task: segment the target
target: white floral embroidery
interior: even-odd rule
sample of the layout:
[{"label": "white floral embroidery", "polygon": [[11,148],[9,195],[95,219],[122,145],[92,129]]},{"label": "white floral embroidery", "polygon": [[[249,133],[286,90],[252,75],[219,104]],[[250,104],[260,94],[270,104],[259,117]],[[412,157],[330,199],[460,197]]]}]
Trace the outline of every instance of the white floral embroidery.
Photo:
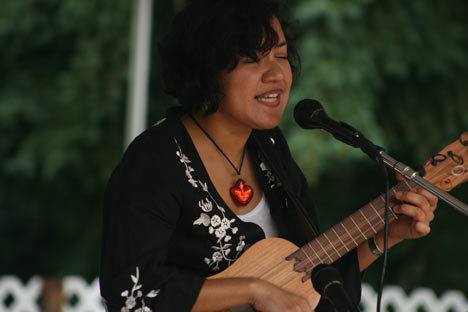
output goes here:
[{"label": "white floral embroidery", "polygon": [[[236,219],[228,219],[225,214],[226,209],[218,204],[208,189],[207,183],[195,179],[192,174],[194,170],[190,165],[191,161],[183,152],[175,138],[174,140],[177,147],[176,155],[179,157],[179,161],[185,165],[185,172],[188,182],[195,188],[199,187],[206,193],[207,197],[197,203],[202,211],[198,219],[193,222],[193,225],[202,225],[208,228],[208,233],[215,236],[217,240],[216,245],[210,246],[213,251],[211,257],[204,258],[205,263],[214,270],[219,270],[220,263],[227,262],[228,266],[237,259],[246,246],[245,241],[246,237],[241,235],[235,249],[234,257],[228,257],[232,250],[232,243],[228,243],[238,231],[238,227],[232,226]],[[217,211],[212,211],[214,207]],[[213,215],[206,214],[211,212]]]},{"label": "white floral embroidery", "polygon": [[[121,293],[121,296],[126,298],[125,302],[125,306],[121,307],[121,312],[129,312],[131,311],[136,312],[152,312],[152,310],[148,307],[145,304],[144,298],[155,298],[158,294],[160,290],[152,290],[144,296],[142,290],[141,292],[142,285],[138,284],[139,278],[139,269],[140,268],[136,267],[136,275],[131,275],[131,280],[133,281],[133,285],[131,291],[127,290]],[[138,304],[140,300],[141,306],[134,310],[133,310]]]},{"label": "white floral embroidery", "polygon": [[281,183],[271,171],[268,167],[264,162],[261,162],[260,165],[261,170],[262,170],[266,177],[267,177],[270,188],[275,188],[281,186]]},{"label": "white floral embroidery", "polygon": [[205,203],[204,200],[200,200],[198,205],[203,211],[208,212],[212,211],[212,203],[207,197]]}]

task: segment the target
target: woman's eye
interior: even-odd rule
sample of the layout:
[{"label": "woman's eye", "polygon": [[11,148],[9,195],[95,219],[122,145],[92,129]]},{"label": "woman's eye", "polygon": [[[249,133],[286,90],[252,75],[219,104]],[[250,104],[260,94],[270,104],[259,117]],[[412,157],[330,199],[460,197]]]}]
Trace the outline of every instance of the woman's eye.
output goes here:
[{"label": "woman's eye", "polygon": [[247,58],[243,61],[246,63],[258,63],[259,61],[259,59]]},{"label": "woman's eye", "polygon": [[288,56],[279,56],[276,58],[288,60]]}]

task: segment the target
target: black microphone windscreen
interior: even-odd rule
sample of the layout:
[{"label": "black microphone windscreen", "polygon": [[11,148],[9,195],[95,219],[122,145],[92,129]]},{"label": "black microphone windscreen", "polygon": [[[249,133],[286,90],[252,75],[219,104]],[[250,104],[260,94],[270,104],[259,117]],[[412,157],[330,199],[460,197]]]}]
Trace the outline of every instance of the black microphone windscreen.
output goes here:
[{"label": "black microphone windscreen", "polygon": [[317,100],[311,99],[304,99],[297,104],[294,109],[294,116],[295,120],[300,127],[307,129],[321,128],[321,123],[319,122],[323,117],[327,117],[322,105]]},{"label": "black microphone windscreen", "polygon": [[330,265],[321,264],[313,269],[311,275],[313,286],[318,293],[332,304],[334,308],[334,311],[341,312],[350,312],[359,311],[359,308],[351,300],[345,290],[343,280],[337,269]]}]

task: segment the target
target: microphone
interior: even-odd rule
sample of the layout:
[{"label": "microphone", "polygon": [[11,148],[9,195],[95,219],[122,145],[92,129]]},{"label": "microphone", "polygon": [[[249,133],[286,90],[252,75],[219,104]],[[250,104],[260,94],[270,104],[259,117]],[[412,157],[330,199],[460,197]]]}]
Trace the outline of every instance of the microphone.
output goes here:
[{"label": "microphone", "polygon": [[313,286],[319,294],[329,301],[333,306],[336,312],[356,312],[360,310],[357,305],[351,301],[344,288],[343,281],[337,269],[329,265],[321,264],[314,268],[311,275]]},{"label": "microphone", "polygon": [[309,129],[323,128],[332,129],[340,124],[329,118],[323,107],[319,101],[312,99],[304,99],[297,104],[294,109],[294,117],[296,121],[302,128]]},{"label": "microphone", "polygon": [[364,137],[360,132],[350,125],[344,122],[334,120],[328,116],[323,107],[317,100],[311,99],[303,99],[294,107],[294,117],[299,126],[305,129],[323,129],[332,134],[337,139],[353,147],[358,147],[372,159],[378,162],[380,161],[380,152],[382,148],[374,144]]}]

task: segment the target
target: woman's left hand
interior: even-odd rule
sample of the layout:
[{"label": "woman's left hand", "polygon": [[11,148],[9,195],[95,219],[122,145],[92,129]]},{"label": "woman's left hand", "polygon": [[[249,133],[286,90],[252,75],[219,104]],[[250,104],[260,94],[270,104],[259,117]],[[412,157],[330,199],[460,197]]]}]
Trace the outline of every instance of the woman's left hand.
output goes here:
[{"label": "woman's left hand", "polygon": [[[395,245],[406,239],[413,239],[422,237],[428,235],[430,231],[430,224],[434,217],[434,212],[437,206],[438,198],[422,188],[415,188],[407,192],[396,192],[395,197],[401,203],[394,206],[392,209],[398,218],[389,224],[388,248],[392,248]],[[367,268],[378,257],[370,243],[364,243],[359,246],[358,250],[359,266],[361,271]],[[379,251],[384,250],[384,240],[383,229],[374,236],[374,243],[376,244]],[[404,178],[397,176],[398,181]]]},{"label": "woman's left hand", "polygon": [[395,196],[402,203],[393,208],[393,211],[398,215],[398,219],[389,224],[389,238],[391,238],[395,241],[401,241],[405,239],[413,239],[425,236],[430,233],[430,223],[434,218],[434,212],[437,206],[438,198],[422,188],[416,188],[407,192],[397,192]]}]

